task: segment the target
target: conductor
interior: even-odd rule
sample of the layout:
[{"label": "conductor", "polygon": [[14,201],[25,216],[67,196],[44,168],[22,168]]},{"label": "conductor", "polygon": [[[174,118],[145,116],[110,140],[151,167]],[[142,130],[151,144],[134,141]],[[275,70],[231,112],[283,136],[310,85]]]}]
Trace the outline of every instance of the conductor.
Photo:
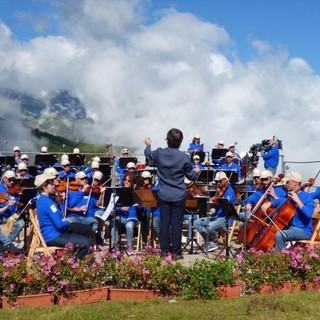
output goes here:
[{"label": "conductor", "polygon": [[[151,151],[151,145],[152,141],[150,137],[146,137],[143,141],[146,145],[144,153],[148,160],[153,160],[157,167],[157,171],[159,179],[159,189],[158,193],[160,213],[160,232],[159,236],[161,253],[164,256],[171,252],[174,259],[182,259],[181,239],[183,219],[185,210],[186,192],[186,187],[184,182],[185,176],[190,180],[197,180],[197,174],[200,170],[197,168],[192,169],[192,165],[189,156],[179,150],[181,144],[183,139],[183,134],[179,129],[173,128],[167,132],[167,148],[161,148]],[[171,251],[169,245],[170,231],[170,225],[172,229],[172,249]]]}]

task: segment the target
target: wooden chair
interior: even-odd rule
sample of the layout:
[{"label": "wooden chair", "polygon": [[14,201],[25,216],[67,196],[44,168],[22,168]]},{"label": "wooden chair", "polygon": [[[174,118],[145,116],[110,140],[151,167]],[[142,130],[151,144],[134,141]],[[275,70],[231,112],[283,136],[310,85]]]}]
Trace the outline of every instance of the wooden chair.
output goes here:
[{"label": "wooden chair", "polygon": [[[230,245],[232,239],[236,232],[238,232],[240,223],[240,221],[236,220],[235,219],[230,227],[229,225],[229,234],[228,245]],[[235,208],[238,215],[239,215],[241,209],[241,205],[236,205]]]},{"label": "wooden chair", "polygon": [[312,235],[310,240],[301,240],[297,241],[297,243],[312,244],[319,244],[320,242],[320,213],[316,212],[314,212],[313,215],[312,220],[313,218],[313,230]]},{"label": "wooden chair", "polygon": [[29,212],[29,217],[31,224],[30,237],[28,243],[27,249],[27,253],[28,259],[32,259],[35,253],[38,252],[42,253],[46,256],[52,257],[52,252],[61,249],[63,249],[63,247],[51,246],[47,246],[41,233],[37,217],[36,210],[30,209]]}]

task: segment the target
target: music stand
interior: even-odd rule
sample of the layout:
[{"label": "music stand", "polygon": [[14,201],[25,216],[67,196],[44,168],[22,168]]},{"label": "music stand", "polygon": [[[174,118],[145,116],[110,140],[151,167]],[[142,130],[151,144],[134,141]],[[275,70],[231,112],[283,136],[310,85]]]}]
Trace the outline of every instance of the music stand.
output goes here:
[{"label": "music stand", "polygon": [[[117,220],[116,207],[128,206],[132,206],[134,203],[133,197],[134,191],[133,187],[126,188],[124,187],[115,187],[113,188],[108,188],[106,189],[103,204],[104,207],[108,207],[110,200],[113,200],[114,204],[114,210],[113,208],[114,216],[113,218],[114,222],[114,232],[113,236],[114,242],[116,238],[117,226]],[[119,249],[124,248],[123,244],[121,240],[121,220],[120,222],[120,226],[119,239],[118,241]],[[109,230],[110,233],[109,238],[110,239],[109,244],[109,251],[111,251],[111,227]],[[114,243],[115,247],[117,244],[115,243]],[[118,198],[117,200],[115,199]]]},{"label": "music stand", "polygon": [[35,165],[39,165],[43,167],[44,166],[53,166],[57,161],[58,156],[55,154],[36,154],[35,157]]},{"label": "music stand", "polygon": [[72,154],[68,154],[70,165],[73,166],[77,167],[85,165],[84,164],[84,160],[85,156],[84,155],[71,153]]},{"label": "music stand", "polygon": [[[13,156],[0,156],[0,167],[5,168],[3,169],[8,170],[14,168],[15,164],[15,157]],[[7,167],[10,166],[10,168]]]},{"label": "music stand", "polygon": [[216,148],[213,148],[211,154],[211,158],[214,159],[219,159],[223,157],[225,157],[226,153],[227,153],[228,149],[224,148],[220,149]]},{"label": "music stand", "polygon": [[238,172],[235,170],[220,170],[225,173],[229,180],[230,185],[231,184],[235,184],[238,183]]},{"label": "music stand", "polygon": [[[26,242],[27,236],[27,231],[29,224],[29,220],[26,214],[25,213],[30,209],[33,204],[34,206],[33,199],[34,201],[38,191],[36,188],[29,188],[27,189],[23,189],[21,195],[19,199],[18,213],[18,216],[16,220],[23,218],[24,222],[24,233],[23,231],[24,237],[24,250],[26,253],[27,244],[27,240]],[[21,212],[20,210],[19,212],[19,208],[22,208]]]},{"label": "music stand", "polygon": [[240,221],[239,215],[238,214],[235,208],[231,203],[229,199],[225,198],[217,198],[218,203],[225,215],[225,222],[226,234],[225,247],[220,251],[219,256],[225,249],[226,253],[226,259],[228,259],[230,254],[234,257],[234,254],[233,254],[229,245],[229,219]]},{"label": "music stand", "polygon": [[111,175],[111,171],[112,167],[110,164],[104,163],[100,163],[99,166],[99,171],[101,171],[104,176],[109,177]]},{"label": "music stand", "polygon": [[211,169],[204,169],[206,170],[201,170],[198,178],[197,181],[202,182],[205,184],[208,184],[214,180],[214,178],[216,171]]},{"label": "music stand", "polygon": [[108,164],[112,164],[113,162],[113,157],[100,157],[100,164],[104,164],[104,163]]},{"label": "music stand", "polygon": [[28,172],[30,175],[35,177],[35,176],[39,174],[38,170],[38,166],[34,165],[33,166],[29,166],[27,167],[28,171]]},{"label": "music stand", "polygon": [[126,169],[128,163],[130,162],[134,162],[136,165],[137,161],[137,158],[135,157],[120,157],[119,160],[119,167],[123,169]]},{"label": "music stand", "polygon": [[191,222],[190,220],[191,226],[191,237],[188,236],[188,239],[182,250],[185,250],[190,243],[190,247],[188,253],[190,254],[194,254],[193,248],[195,243],[197,247],[197,251],[195,253],[199,250],[201,250],[205,255],[206,253],[196,239],[193,239],[194,228],[195,214],[198,214],[200,219],[201,218],[206,216],[207,208],[207,201],[211,198],[208,196],[196,196],[194,197],[197,201],[197,209],[195,210],[191,209],[190,211],[186,211],[191,215]]}]

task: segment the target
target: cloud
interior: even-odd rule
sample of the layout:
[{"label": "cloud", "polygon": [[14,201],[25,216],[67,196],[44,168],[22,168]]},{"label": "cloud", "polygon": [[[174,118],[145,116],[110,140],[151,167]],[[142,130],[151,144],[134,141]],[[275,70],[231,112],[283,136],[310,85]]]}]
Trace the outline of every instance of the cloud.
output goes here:
[{"label": "cloud", "polygon": [[[0,43],[6,42],[6,46],[0,45],[0,87],[7,86],[38,94],[61,88],[69,90],[86,105],[88,113],[97,123],[88,134],[88,140],[100,143],[111,143],[135,148],[141,153],[144,147],[141,141],[145,136],[151,136],[154,142],[153,147],[165,146],[166,131],[172,127],[179,127],[184,133],[185,139],[181,147],[186,150],[194,134],[199,133],[208,152],[221,138],[228,144],[238,141],[237,150],[247,152],[251,145],[271,135],[275,135],[283,141],[285,160],[308,161],[316,159],[314,140],[320,129],[319,121],[320,105],[319,91],[320,81],[307,62],[299,57],[290,58],[287,48],[272,48],[267,42],[257,39],[251,41],[255,54],[250,61],[241,61],[237,58],[234,40],[223,27],[204,21],[189,13],[182,13],[172,9],[161,11],[152,22],[146,22],[146,1],[95,1],[94,7],[91,0],[75,1],[57,2],[62,13],[61,27],[62,33],[58,36],[37,37],[27,42],[19,43],[13,40],[10,29],[2,24],[0,28]],[[314,173],[314,168],[310,165],[307,172]]]}]

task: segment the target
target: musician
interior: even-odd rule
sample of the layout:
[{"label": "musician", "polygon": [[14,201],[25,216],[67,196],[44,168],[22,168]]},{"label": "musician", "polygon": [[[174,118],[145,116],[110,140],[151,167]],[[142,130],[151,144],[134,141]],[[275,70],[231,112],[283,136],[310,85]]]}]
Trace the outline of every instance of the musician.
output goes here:
[{"label": "musician", "polygon": [[[313,199],[318,199],[316,200],[320,201],[320,187],[317,187],[316,190],[310,193],[312,195]],[[315,213],[319,213],[320,211],[320,207],[319,205],[315,207]]]},{"label": "musician", "polygon": [[277,186],[269,187],[274,180],[273,173],[268,170],[263,170],[260,176],[260,180],[263,184],[262,188],[257,190],[245,200],[242,202],[242,206],[246,208],[244,212],[240,212],[239,215],[241,221],[245,221],[245,214],[247,211],[247,219],[251,219],[251,212],[255,205],[265,194],[267,191],[266,199],[270,201],[266,201],[269,205],[264,204],[260,207],[265,211],[270,207],[272,201],[280,198],[285,196],[285,191],[281,187]]},{"label": "musician", "polygon": [[[149,207],[141,207],[139,206],[138,208],[140,216],[139,219],[141,221],[142,233],[143,243],[146,243],[147,241],[151,215],[153,211],[155,211],[156,210]],[[148,171],[143,171],[140,176],[137,180],[136,189],[141,190],[153,190],[152,176],[150,172]]]},{"label": "musician", "polygon": [[267,151],[261,151],[261,155],[264,161],[264,166],[266,170],[270,170],[273,174],[274,175],[276,174],[278,163],[279,165],[279,150],[276,143],[276,139],[275,137],[271,137],[266,141],[268,142],[269,150]]},{"label": "musician", "polygon": [[[136,164],[133,162],[128,162],[126,166],[126,168],[125,173],[128,172],[132,173],[136,175]],[[123,180],[125,175],[126,174],[124,174],[120,176],[120,185],[122,184],[122,180]]]},{"label": "musician", "polygon": [[27,166],[24,162],[20,162],[17,167],[16,170],[16,177],[19,178],[24,178],[26,179],[31,177],[31,174],[30,176],[28,172],[28,168]]},{"label": "musician", "polygon": [[[203,248],[206,252],[210,252],[219,248],[216,241],[218,235],[217,231],[225,226],[226,217],[221,207],[217,204],[216,199],[217,197],[226,198],[230,201],[233,206],[235,203],[235,195],[234,191],[230,185],[228,178],[225,173],[225,172],[221,171],[216,173],[214,181],[217,185],[217,196],[209,199],[214,203],[215,211],[211,216],[198,219],[194,221],[194,226],[198,231],[202,237],[205,242]],[[209,241],[208,243],[207,238]]]},{"label": "musician", "polygon": [[[133,242],[134,230],[138,223],[137,208],[139,207],[136,205],[129,206],[117,207],[116,208],[115,216],[116,220],[116,228],[115,225],[115,219],[112,220],[111,236],[114,244],[116,244],[114,249],[118,250],[120,246],[119,240],[119,236],[118,227],[125,227],[126,231],[127,243],[127,251],[128,255],[133,255],[135,252],[133,248]],[[128,171],[125,174],[121,184],[123,187],[127,188],[135,186],[136,182],[136,175],[133,173]]]},{"label": "musician", "polygon": [[44,173],[35,177],[35,185],[41,194],[36,203],[37,213],[41,232],[45,241],[48,246],[64,246],[69,243],[71,243],[76,246],[75,250],[77,250],[76,257],[79,259],[83,259],[88,252],[90,247],[93,246],[93,242],[88,238],[82,235],[73,232],[67,229],[70,227],[72,220],[69,218],[64,218],[63,214],[52,198],[52,196],[55,192],[52,176]]},{"label": "musician", "polygon": [[94,218],[94,212],[90,215],[93,208],[98,208],[97,200],[92,197],[89,197],[90,191],[90,186],[88,183],[88,178],[84,171],[79,171],[75,176],[75,182],[71,184],[76,187],[74,191],[70,189],[71,185],[69,187],[67,198],[67,215],[70,221],[91,226],[93,233],[98,229],[98,222],[96,218]]},{"label": "musician", "polygon": [[238,181],[241,180],[241,170],[238,164],[233,161],[234,160],[234,156],[232,152],[227,152],[226,154],[225,163],[223,163],[220,167],[221,170],[234,170],[237,172],[238,176]]},{"label": "musician", "polygon": [[10,187],[13,187],[16,178],[13,170],[7,170],[3,175],[3,180],[0,186],[0,192],[2,196],[3,203],[0,203],[0,224],[6,224],[9,219],[13,219],[13,228],[8,237],[3,238],[0,234],[0,240],[3,244],[6,249],[13,252],[16,248],[11,244],[19,234],[24,227],[24,223],[23,219],[15,220],[15,214],[17,210],[17,206],[19,197],[18,195],[11,195],[9,192]]},{"label": "musician", "polygon": [[13,149],[13,155],[15,159],[15,164],[17,165],[20,161],[21,157],[21,153],[20,148],[19,146],[15,146]]},{"label": "musician", "polygon": [[228,152],[230,152],[233,154],[233,158],[237,160],[238,163],[241,159],[240,155],[236,152],[235,148],[235,144],[230,144],[228,150]]},{"label": "musician", "polygon": [[172,128],[167,133],[167,148],[161,148],[151,151],[151,145],[152,141],[150,137],[146,137],[143,142],[146,144],[145,155],[148,160],[153,160],[157,167],[157,171],[159,179],[159,189],[158,193],[160,212],[160,244],[161,254],[166,256],[170,251],[169,243],[170,235],[170,224],[172,228],[172,253],[175,259],[182,259],[181,238],[182,234],[183,216],[185,211],[186,189],[184,178],[186,177],[190,180],[197,180],[197,172],[201,172],[198,167],[193,169],[189,157],[184,152],[178,151],[183,139],[183,133],[178,129]]},{"label": "musician", "polygon": [[260,187],[262,183],[260,177],[261,177],[261,173],[259,169],[255,167],[252,173],[253,183],[248,185],[247,190],[248,191],[257,191]]},{"label": "musician", "polygon": [[275,249],[280,251],[286,247],[286,242],[291,241],[303,240],[307,240],[311,238],[313,226],[312,225],[312,216],[314,211],[314,207],[313,198],[311,194],[299,189],[300,189],[302,181],[302,177],[300,173],[296,172],[290,172],[283,180],[286,184],[287,193],[285,196],[270,202],[272,203],[269,206],[276,208],[288,199],[295,207],[295,212],[293,217],[287,226],[283,230],[279,231],[275,234]]},{"label": "musician", "polygon": [[196,134],[193,139],[192,142],[191,144],[190,142],[188,149],[188,153],[193,154],[200,151],[203,152],[204,152],[204,145],[199,143],[201,138],[199,134]]},{"label": "musician", "polygon": [[[212,162],[215,166],[215,168],[219,168],[222,162],[220,157],[220,159],[211,158]],[[222,140],[220,140],[215,147],[217,149],[223,149],[224,147],[224,141]]]},{"label": "musician", "polygon": [[94,173],[97,171],[99,171],[100,166],[100,162],[95,160],[91,162],[90,168],[87,168],[85,171],[86,174],[88,178],[92,178]]},{"label": "musician", "polygon": [[40,154],[48,154],[48,150],[47,146],[42,146],[40,150]]},{"label": "musician", "polygon": [[26,164],[27,166],[29,162],[29,159],[27,154],[26,154],[22,154],[20,160],[20,164],[21,162]]},{"label": "musician", "polygon": [[[116,171],[120,176],[124,174],[126,171],[126,169],[125,168],[121,168],[120,165],[120,159],[121,158],[117,159],[115,164],[116,170]],[[128,158],[129,156],[129,150],[125,148],[123,149],[122,149],[121,153],[121,157],[124,158]]]},{"label": "musician", "polygon": [[62,161],[67,160],[69,161],[69,157],[68,154],[62,154],[60,160],[60,162],[56,162],[53,166],[53,167],[58,168],[62,167]]},{"label": "musician", "polygon": [[200,161],[200,156],[198,155],[194,155],[193,158],[193,162],[192,167],[194,168],[196,167],[200,169],[201,170],[203,170],[207,168],[205,167],[204,167]]},{"label": "musician", "polygon": [[64,159],[61,161],[61,165],[62,169],[63,170],[59,171],[59,177],[63,180],[67,180],[67,178],[74,178],[75,176],[75,174],[71,169],[70,161],[68,159]]}]

